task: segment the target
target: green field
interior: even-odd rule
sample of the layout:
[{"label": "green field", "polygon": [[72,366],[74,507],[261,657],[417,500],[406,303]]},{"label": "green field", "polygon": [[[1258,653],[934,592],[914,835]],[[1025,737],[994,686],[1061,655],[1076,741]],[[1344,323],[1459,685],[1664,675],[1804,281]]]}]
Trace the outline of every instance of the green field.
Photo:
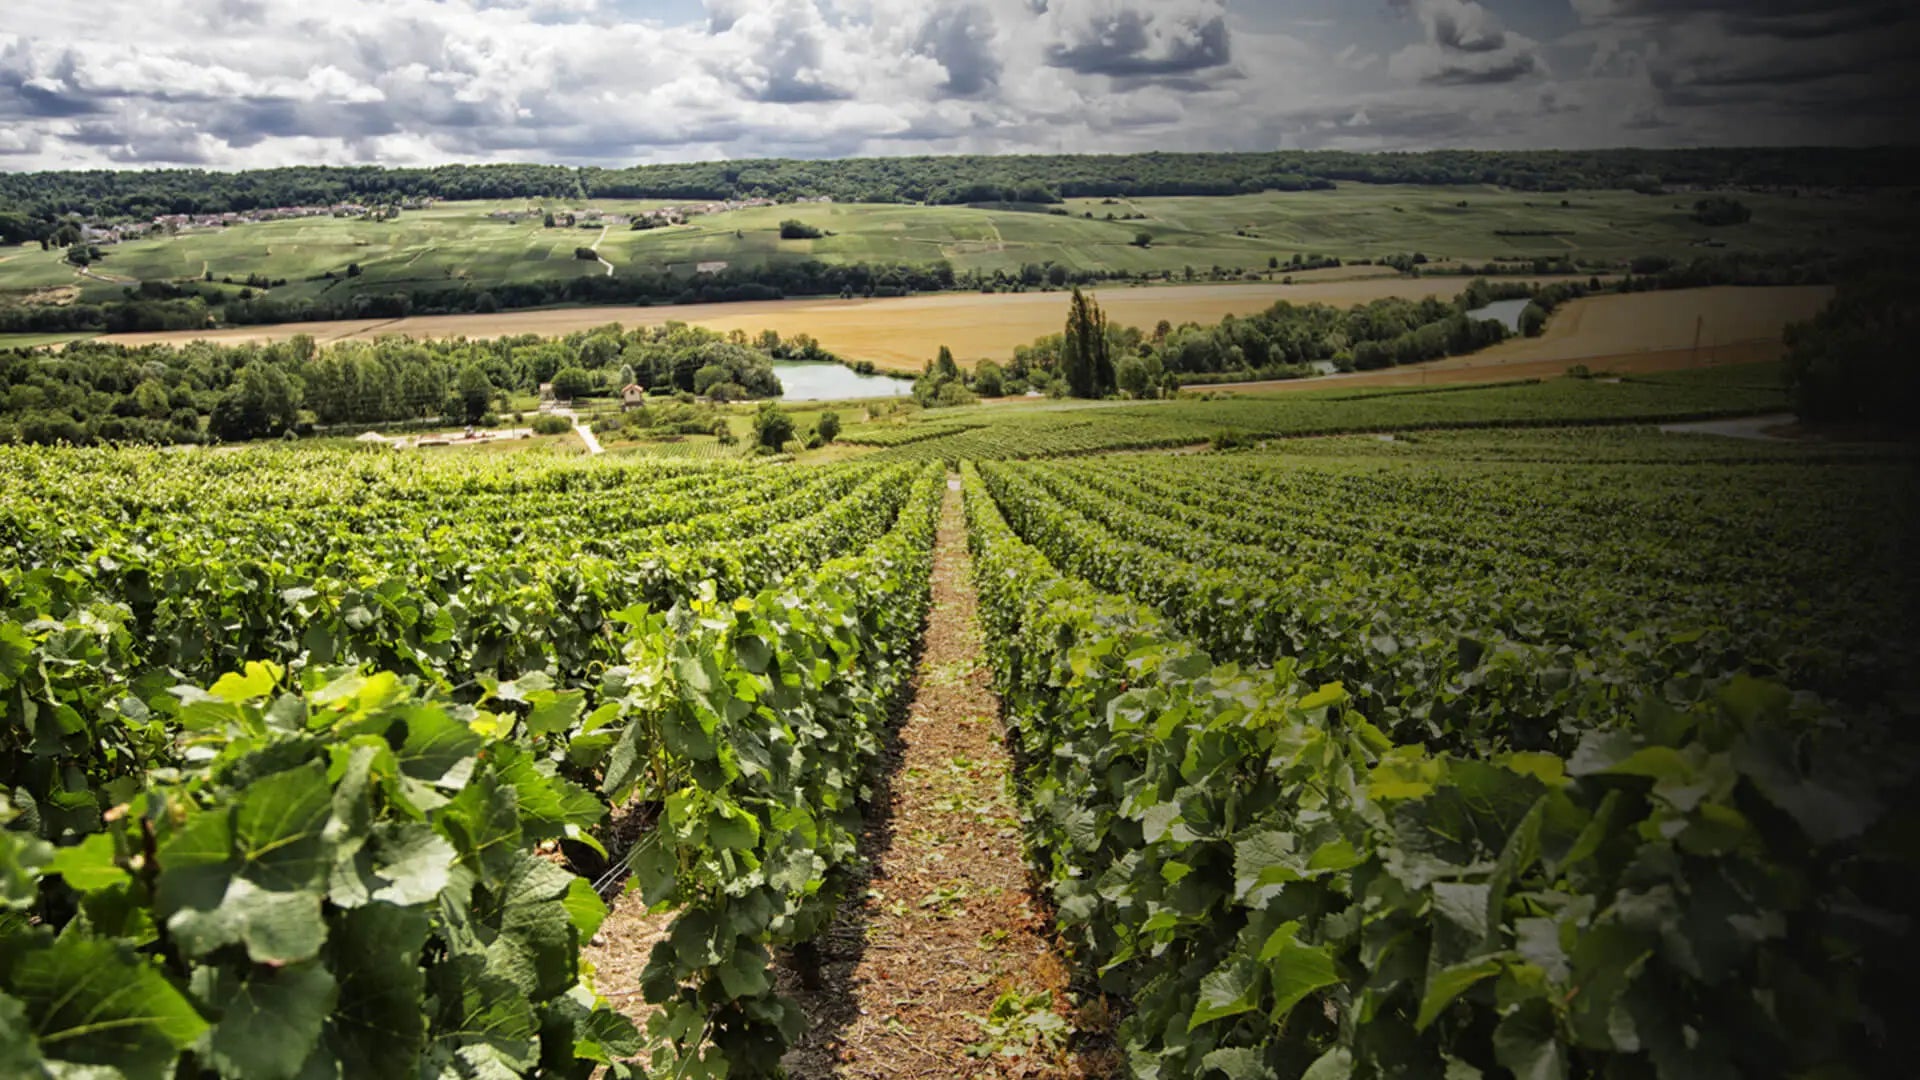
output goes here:
[{"label": "green field", "polygon": [[[1419,252],[1436,261],[1550,257],[1613,264],[1647,253],[1683,257],[1708,251],[1696,243],[1711,235],[1732,252],[1857,248],[1920,220],[1920,212],[1890,197],[1742,195],[1755,214],[1748,224],[1710,231],[1689,219],[1690,196],[1578,191],[1562,197],[1489,188],[1347,184],[1334,191],[1233,196],[1069,201],[1063,216],[1041,208],[842,204],[785,205],[698,216],[685,225],[647,231],[609,230],[599,251],[619,272],[694,272],[702,263],[745,269],[810,259],[831,263],[951,263],[958,271],[1017,272],[1027,264],[1135,272],[1266,271],[1269,260],[1317,253],[1350,261]],[[272,295],[297,300],[471,283],[479,286],[604,274],[606,268],[573,255],[601,238],[600,227],[545,229],[538,218],[510,224],[488,218],[492,211],[541,205],[517,201],[445,203],[386,222],[326,218],[242,225],[110,246],[94,272],[107,281],[82,278],[55,253],[26,248],[0,249],[0,295],[63,286],[78,286],[84,299],[112,299],[127,281],[262,277],[289,281]],[[549,202],[547,209],[645,210],[661,202]],[[778,225],[791,217],[832,233],[815,240],[782,240]],[[350,280],[344,274],[356,262],[364,273]],[[1140,232],[1152,237],[1147,248],[1133,244]]]},{"label": "green field", "polygon": [[15,349],[32,349],[90,339],[97,335],[90,333],[54,333],[40,334],[25,333],[21,334],[0,334],[0,350]]}]

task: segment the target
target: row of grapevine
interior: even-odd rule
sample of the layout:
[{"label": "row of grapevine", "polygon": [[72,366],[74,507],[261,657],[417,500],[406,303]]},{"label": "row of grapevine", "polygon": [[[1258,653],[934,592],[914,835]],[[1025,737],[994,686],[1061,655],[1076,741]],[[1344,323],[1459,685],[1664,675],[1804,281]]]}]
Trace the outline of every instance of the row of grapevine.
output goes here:
[{"label": "row of grapevine", "polygon": [[987,460],[1040,458],[1188,446],[1231,433],[1255,439],[1281,439],[1363,432],[1574,426],[1661,422],[1778,411],[1788,405],[1784,390],[1705,381],[1695,386],[1555,378],[1545,382],[1434,389],[1422,388],[1325,390],[1119,404],[1101,403],[984,406],[891,427],[856,429],[858,441],[885,447],[883,456],[913,460]]},{"label": "row of grapevine", "polygon": [[1135,1075],[1148,1077],[1619,1076],[1872,1075],[1898,1061],[1896,1021],[1870,1003],[1896,1000],[1905,960],[1899,901],[1917,865],[1898,840],[1912,813],[1894,810],[1913,770],[1807,701],[1767,682],[1738,677],[1677,704],[1646,694],[1632,723],[1588,727],[1561,752],[1434,751],[1373,725],[1341,684],[1309,681],[1291,656],[1259,669],[1221,663],[1152,608],[1060,572],[1007,522],[1029,493],[994,487],[968,466],[965,496],[990,651],[1020,755],[1030,848],[1052,888],[1061,926],[1105,989],[1133,1007],[1118,1032]]},{"label": "row of grapevine", "polygon": [[[0,461],[20,481],[0,504],[0,526],[17,540],[0,583],[0,1029],[7,1074],[172,1076],[176,1067],[234,1077],[588,1075],[650,1047],[655,1065],[683,1077],[766,1070],[795,1017],[768,989],[767,948],[809,937],[831,900],[833,871],[853,852],[862,781],[924,613],[940,470],[905,467],[791,471],[591,465],[418,473],[343,455],[292,455],[266,465],[93,454],[83,476],[49,471],[60,455]],[[606,912],[590,883],[556,862],[555,844],[591,851],[609,809],[637,800],[662,810],[632,861],[647,902],[679,910],[669,945],[648,969],[647,995],[664,1007],[646,1037],[600,1003],[578,953]]]},{"label": "row of grapevine", "polygon": [[[1803,524],[1820,518],[1801,503],[1769,543],[1727,533],[1720,505],[1690,516],[1671,512],[1671,492],[1656,487],[1632,497],[1597,490],[1592,523],[1581,523],[1577,482],[1498,488],[1437,482],[1428,474],[1354,474],[1288,467],[1270,474],[1254,459],[1235,458],[1231,478],[1211,476],[1213,466],[1142,459],[1103,467],[982,465],[982,474],[1019,532],[1065,569],[1153,604],[1218,658],[1262,663],[1287,655],[1314,681],[1342,681],[1395,737],[1445,747],[1474,747],[1493,740],[1524,749],[1567,749],[1590,728],[1625,713],[1640,690],[1681,674],[1705,687],[1745,668],[1790,673],[1796,684],[1872,707],[1896,700],[1916,668],[1898,630],[1904,588],[1873,566],[1887,542],[1837,511],[1823,531]],[[1593,542],[1595,527],[1621,534],[1609,545]],[[1232,499],[1235,515],[1198,508]],[[1635,510],[1667,508],[1642,522]],[[1830,595],[1817,596],[1817,582],[1833,582]]]}]

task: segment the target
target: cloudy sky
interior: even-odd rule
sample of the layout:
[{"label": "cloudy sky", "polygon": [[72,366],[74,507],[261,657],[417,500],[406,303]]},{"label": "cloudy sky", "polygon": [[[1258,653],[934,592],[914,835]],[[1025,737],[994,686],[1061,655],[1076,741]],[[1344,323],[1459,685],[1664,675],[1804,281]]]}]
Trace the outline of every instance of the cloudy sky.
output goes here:
[{"label": "cloudy sky", "polygon": [[878,155],[928,152],[1492,148],[1889,142],[1905,136],[1920,18],[1910,0],[968,0],[120,0],[0,0],[0,169],[525,161],[607,165],[729,157]]}]

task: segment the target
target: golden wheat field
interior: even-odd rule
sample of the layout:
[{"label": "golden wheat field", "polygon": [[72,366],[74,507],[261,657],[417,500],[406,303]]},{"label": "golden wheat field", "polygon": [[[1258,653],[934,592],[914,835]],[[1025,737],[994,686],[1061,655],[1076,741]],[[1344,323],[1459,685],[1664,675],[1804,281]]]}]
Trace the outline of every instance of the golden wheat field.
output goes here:
[{"label": "golden wheat field", "polygon": [[[612,323],[634,326],[680,321],[725,331],[774,329],[783,335],[810,334],[835,353],[892,370],[917,370],[945,345],[963,362],[1008,358],[1016,347],[1062,329],[1069,296],[1057,291],[1014,294],[934,294],[895,299],[801,300],[668,306],[559,308],[480,315],[421,316],[394,320],[357,320],[224,328],[212,331],[122,334],[99,339],[122,344],[179,343],[201,339],[230,343],[276,341],[304,333],[322,342],[371,339],[389,333],[424,338],[491,338],[521,334],[559,335]],[[1095,294],[1114,323],[1152,328],[1160,321],[1213,323],[1230,314],[1247,316],[1282,300],[1346,306],[1388,297],[1454,296],[1464,289],[1469,279],[1446,277],[1416,279],[1375,277],[1335,281],[1111,288]]]},{"label": "golden wheat field", "polygon": [[[179,343],[202,338],[225,342],[274,341],[305,333],[322,342],[369,339],[391,333],[423,338],[490,338],[520,334],[560,335],[614,322],[632,326],[681,321],[725,331],[774,329],[783,335],[810,334],[835,353],[895,371],[917,370],[945,344],[968,365],[982,359],[1005,360],[1016,347],[1060,330],[1068,301],[1063,293],[1019,294],[938,294],[886,300],[807,300],[673,306],[565,308],[493,314],[290,324],[200,332],[115,335],[101,340],[130,344]],[[1727,358],[1734,349],[1776,355],[1783,326],[1812,316],[1831,298],[1832,290],[1822,285],[1763,288],[1724,287],[1592,297],[1563,305],[1540,338],[1510,341],[1480,353],[1398,371],[1354,376],[1370,382],[1395,383],[1464,378],[1512,378],[1556,374],[1574,362],[1618,371],[1666,369]],[[1100,290],[1097,297],[1113,322],[1150,328],[1162,321],[1207,323],[1263,310],[1278,300],[1348,306],[1386,297],[1453,296],[1465,288],[1467,279],[1395,277],[1294,284],[1237,284]],[[1693,353],[1697,331],[1701,353]]]}]

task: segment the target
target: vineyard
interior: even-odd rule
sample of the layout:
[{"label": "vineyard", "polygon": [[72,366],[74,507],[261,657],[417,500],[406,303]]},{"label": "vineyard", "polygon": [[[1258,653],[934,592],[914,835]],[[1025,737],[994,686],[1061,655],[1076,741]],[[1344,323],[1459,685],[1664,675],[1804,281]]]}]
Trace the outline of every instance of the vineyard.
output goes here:
[{"label": "vineyard", "polygon": [[[696,1077],[939,1075],[1193,1078],[1888,1075],[1914,1048],[1892,1009],[1912,964],[1914,713],[1920,694],[1913,455],[1902,447],[1793,445],[1669,435],[1619,422],[1764,412],[1781,400],[1767,378],[1718,372],[1666,379],[1083,407],[999,407],[849,429],[870,454],[827,466],[645,457],[443,456],[275,447],[193,454],[126,449],[0,451],[0,1074],[39,1078]],[[921,982],[982,965],[1010,927],[983,932],[963,962],[917,946],[914,930],[1025,902],[961,882],[925,897],[883,895],[912,876],[876,835],[923,854],[957,842],[979,866],[1001,820],[1071,995],[975,978],[965,1015],[903,1023],[908,974],[867,957],[853,1012],[878,1072],[855,1071],[853,1048],[817,1050],[816,955],[847,932],[904,951]],[[1008,783],[977,781],[981,763],[894,754],[919,694],[977,670],[1005,731]],[[644,948],[638,985],[614,985],[587,952]],[[955,588],[977,597],[980,646],[945,631]],[[657,945],[619,938],[619,910],[660,920]],[[1226,433],[1265,448],[1194,454]]]},{"label": "vineyard", "polygon": [[1587,425],[1694,420],[1782,411],[1788,402],[1774,364],[1604,381],[1558,378],[1542,382],[1377,389],[1334,389],[1295,394],[1128,403],[996,405],[933,412],[850,428],[843,441],[877,449],[883,458],[914,461],[1037,458],[1191,446],[1222,438],[1261,440],[1366,432]]}]

